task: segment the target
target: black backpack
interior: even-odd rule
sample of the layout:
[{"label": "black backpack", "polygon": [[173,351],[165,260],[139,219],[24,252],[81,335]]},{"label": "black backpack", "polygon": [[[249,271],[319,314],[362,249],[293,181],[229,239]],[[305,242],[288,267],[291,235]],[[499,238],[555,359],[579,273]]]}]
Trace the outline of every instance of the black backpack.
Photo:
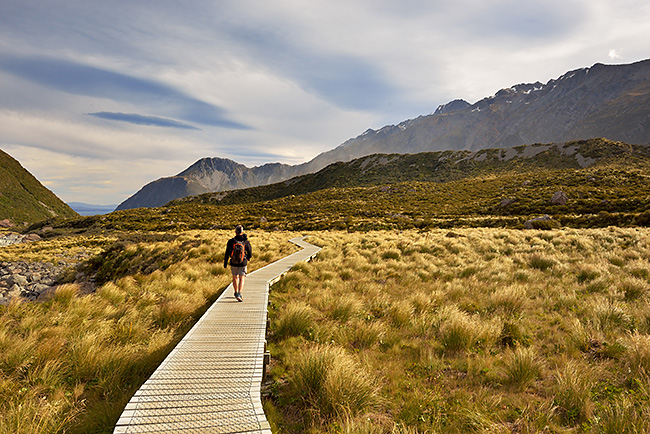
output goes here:
[{"label": "black backpack", "polygon": [[242,266],[244,262],[246,255],[245,245],[244,241],[235,240],[232,248],[231,255],[231,265]]}]

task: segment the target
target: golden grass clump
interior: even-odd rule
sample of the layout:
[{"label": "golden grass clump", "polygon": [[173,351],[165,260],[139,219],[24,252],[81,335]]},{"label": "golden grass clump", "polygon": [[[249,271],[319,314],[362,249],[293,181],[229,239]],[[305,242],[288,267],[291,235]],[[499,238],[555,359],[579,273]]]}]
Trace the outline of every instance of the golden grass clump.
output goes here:
[{"label": "golden grass clump", "polygon": [[631,374],[642,379],[650,379],[650,335],[635,332],[633,333],[629,333],[621,339],[621,341],[626,350],[625,357],[626,362]]},{"label": "golden grass clump", "polygon": [[314,319],[314,312],[312,308],[303,302],[290,302],[287,306],[283,308],[279,314],[274,326],[274,331],[279,338],[284,338],[292,336],[308,336],[313,325]]},{"label": "golden grass clump", "polygon": [[325,346],[311,346],[302,350],[302,355],[295,363],[291,379],[296,395],[305,402],[307,409],[325,418],[362,413],[378,406],[381,401],[376,382],[361,364],[339,347]]},{"label": "golden grass clump", "polygon": [[524,389],[531,384],[541,376],[543,368],[543,364],[532,347],[525,348],[520,346],[505,353],[503,370],[504,374],[504,383],[513,387]]},{"label": "golden grass clump", "polygon": [[640,406],[627,396],[621,396],[603,408],[599,416],[599,422],[594,427],[594,432],[600,434],[634,434],[650,432],[650,409],[646,406]]},{"label": "golden grass clump", "polygon": [[555,380],[554,393],[554,401],[558,408],[564,421],[569,424],[574,423],[580,423],[588,420],[591,416],[594,408],[594,404],[591,398],[592,388],[594,384],[593,371],[582,362],[575,360],[570,360],[563,366],[558,367],[553,374]]},{"label": "golden grass clump", "polygon": [[451,352],[466,351],[478,346],[489,348],[495,343],[499,336],[501,329],[499,319],[485,320],[476,315],[471,315],[457,308],[457,306],[452,305],[442,310],[440,315],[439,338],[444,349]]}]

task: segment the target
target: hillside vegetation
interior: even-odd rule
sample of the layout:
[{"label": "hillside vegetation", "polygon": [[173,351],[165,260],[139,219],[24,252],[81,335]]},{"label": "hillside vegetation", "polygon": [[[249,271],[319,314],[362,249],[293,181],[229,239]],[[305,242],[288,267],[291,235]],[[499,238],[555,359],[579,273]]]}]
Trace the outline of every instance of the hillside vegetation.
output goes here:
[{"label": "hillside vegetation", "polygon": [[33,223],[54,217],[74,217],[79,215],[45,187],[13,158],[0,149],[0,220],[9,219],[18,224],[25,222]]},{"label": "hillside vegetation", "polygon": [[293,195],[304,194],[330,188],[364,187],[417,181],[424,182],[446,183],[466,179],[501,176],[510,174],[535,173],[546,170],[559,170],[619,166],[623,168],[646,168],[650,163],[650,150],[648,146],[633,145],[601,139],[593,139],[559,144],[540,144],[502,149],[487,149],[476,152],[464,151],[444,151],[413,154],[380,154],[364,157],[348,162],[335,163],[314,174],[305,175],[275,184],[232,191],[205,194],[174,200],[169,205],[189,202],[226,205],[259,202]]},{"label": "hillside vegetation", "polygon": [[[377,155],[330,166],[315,174],[268,186],[223,193],[212,193],[174,201],[164,207],[121,211],[102,216],[44,222],[30,229],[38,230],[39,226],[50,225],[61,231],[78,230],[147,230],[174,231],[192,229],[231,228],[240,223],[249,228],[291,230],[321,230],[336,229],[361,230],[460,227],[522,227],[526,220],[546,214],[555,218],[549,226],[590,227],[642,225],[650,224],[650,148],[599,139],[556,145],[536,145],[507,149],[486,150],[478,152],[446,152],[405,155]],[[549,201],[556,191],[563,191],[569,199],[566,205],[554,205]]]}]

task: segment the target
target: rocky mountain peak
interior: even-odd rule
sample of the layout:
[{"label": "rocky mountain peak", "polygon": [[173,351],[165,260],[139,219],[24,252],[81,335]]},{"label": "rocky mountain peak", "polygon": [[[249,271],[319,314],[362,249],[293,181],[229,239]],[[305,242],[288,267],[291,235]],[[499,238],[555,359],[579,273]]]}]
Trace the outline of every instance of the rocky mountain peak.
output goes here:
[{"label": "rocky mountain peak", "polygon": [[438,106],[437,110],[432,114],[436,115],[440,115],[452,112],[460,111],[466,109],[471,104],[464,100],[460,99],[456,99],[446,104]]}]

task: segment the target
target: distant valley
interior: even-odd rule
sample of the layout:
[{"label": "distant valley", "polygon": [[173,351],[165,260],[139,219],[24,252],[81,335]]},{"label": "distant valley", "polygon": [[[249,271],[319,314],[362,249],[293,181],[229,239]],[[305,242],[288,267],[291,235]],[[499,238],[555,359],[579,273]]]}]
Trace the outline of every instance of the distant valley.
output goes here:
[{"label": "distant valley", "polygon": [[100,215],[109,213],[115,210],[118,205],[100,205],[90,204],[78,202],[71,202],[67,204],[75,211],[79,214],[83,216]]},{"label": "distant valley", "polygon": [[547,83],[517,84],[472,104],[462,100],[456,100],[437,108],[434,113],[375,130],[369,130],[333,149],[319,155],[309,162],[294,166],[276,163],[250,168],[230,160],[221,158],[203,158],[178,175],[154,180],[118,206],[117,210],[161,206],[174,199],[206,193],[227,191],[275,183],[309,173],[315,173],[333,163],[347,161],[377,153],[391,154],[396,153],[410,154],[448,150],[462,150],[475,151],[491,148],[505,148],[534,143],[559,143],[596,137],[633,144],[650,144],[650,60],[627,65],[609,65],[597,64],[591,67],[571,71]]}]

